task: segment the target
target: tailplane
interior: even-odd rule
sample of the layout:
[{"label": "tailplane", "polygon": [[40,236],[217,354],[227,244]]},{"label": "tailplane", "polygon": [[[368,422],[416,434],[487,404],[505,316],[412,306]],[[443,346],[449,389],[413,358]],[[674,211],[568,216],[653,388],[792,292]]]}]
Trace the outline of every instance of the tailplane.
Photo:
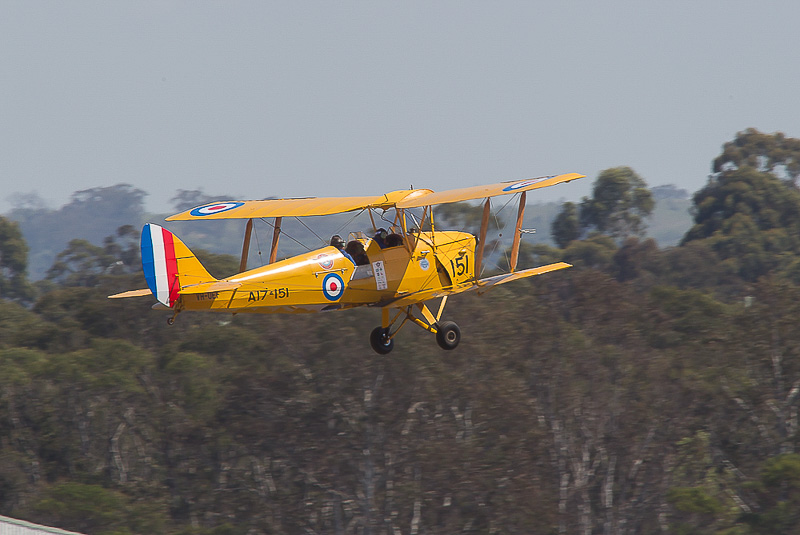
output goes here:
[{"label": "tailplane", "polygon": [[172,307],[177,299],[182,288],[196,284],[213,282],[217,280],[209,274],[196,257],[180,239],[169,231],[155,224],[147,224],[142,228],[141,243],[141,252],[143,269],[146,281],[150,290],[157,300],[168,307]]}]

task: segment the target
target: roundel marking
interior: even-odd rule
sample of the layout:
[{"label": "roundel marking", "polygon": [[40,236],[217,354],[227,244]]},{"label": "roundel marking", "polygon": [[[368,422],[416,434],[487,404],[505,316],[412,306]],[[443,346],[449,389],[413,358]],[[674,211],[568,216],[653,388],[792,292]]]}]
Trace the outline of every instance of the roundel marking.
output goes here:
[{"label": "roundel marking", "polygon": [[331,301],[336,301],[342,296],[344,289],[344,283],[342,278],[337,273],[329,273],[324,277],[322,285],[323,292],[326,298]]},{"label": "roundel marking", "polygon": [[334,265],[334,258],[326,254],[322,253],[315,258],[320,266],[321,267],[326,270],[332,269]]},{"label": "roundel marking", "polygon": [[552,178],[552,176],[548,176],[542,177],[527,180],[510,185],[502,189],[502,191],[507,192],[513,191],[529,186],[547,179]]},{"label": "roundel marking", "polygon": [[208,216],[238,208],[244,204],[243,202],[221,202],[210,204],[192,209],[189,215],[198,216]]}]

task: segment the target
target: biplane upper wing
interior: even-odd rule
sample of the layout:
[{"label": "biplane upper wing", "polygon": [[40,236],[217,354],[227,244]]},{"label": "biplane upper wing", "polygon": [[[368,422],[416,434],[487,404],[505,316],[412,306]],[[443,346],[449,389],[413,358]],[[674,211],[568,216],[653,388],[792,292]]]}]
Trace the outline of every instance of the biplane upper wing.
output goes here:
[{"label": "biplane upper wing", "polygon": [[402,199],[412,199],[432,193],[429,189],[417,189],[413,190],[401,190],[378,196],[348,197],[321,197],[235,201],[222,201],[199,206],[181,213],[168,217],[165,221],[237,219],[284,217],[321,216],[342,213],[370,208],[379,209],[393,208]]},{"label": "biplane upper wing", "polygon": [[238,219],[285,217],[321,216],[366,209],[388,209],[395,208],[404,209],[511,194],[546,187],[584,177],[576,172],[554,176],[550,176],[435,192],[429,189],[419,189],[401,190],[378,196],[340,197],[320,197],[234,201],[223,201],[205,204],[166,218],[166,221]]},{"label": "biplane upper wing", "polygon": [[547,187],[585,177],[577,172],[553,176],[549,176],[478,186],[449,190],[404,198],[396,203],[396,208],[405,209],[447,203],[471,200],[510,194]]}]

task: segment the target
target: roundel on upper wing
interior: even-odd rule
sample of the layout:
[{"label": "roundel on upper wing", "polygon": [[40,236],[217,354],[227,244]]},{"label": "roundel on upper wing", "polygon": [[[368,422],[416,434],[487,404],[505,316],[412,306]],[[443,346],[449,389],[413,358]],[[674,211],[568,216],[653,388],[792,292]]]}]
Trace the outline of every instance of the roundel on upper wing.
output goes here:
[{"label": "roundel on upper wing", "polygon": [[514,191],[537,183],[553,177],[551,176],[546,176],[527,180],[515,183],[504,188],[502,191],[507,192]]},{"label": "roundel on upper wing", "polygon": [[323,292],[326,298],[331,301],[336,301],[342,296],[344,289],[344,283],[342,278],[337,273],[329,273],[324,277],[322,285]]},{"label": "roundel on upper wing", "polygon": [[243,202],[218,202],[191,209],[190,215],[195,216],[207,216],[217,214],[237,208],[243,205]]}]

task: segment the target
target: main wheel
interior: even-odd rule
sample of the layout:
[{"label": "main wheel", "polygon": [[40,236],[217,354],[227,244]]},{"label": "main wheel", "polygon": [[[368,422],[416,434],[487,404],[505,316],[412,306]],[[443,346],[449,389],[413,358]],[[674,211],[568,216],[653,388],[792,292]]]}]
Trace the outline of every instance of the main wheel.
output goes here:
[{"label": "main wheel", "polygon": [[451,321],[447,321],[440,324],[437,329],[436,337],[438,345],[443,349],[448,350],[456,349],[460,341],[461,333],[460,329],[456,323]]},{"label": "main wheel", "polygon": [[388,337],[389,333],[388,329],[381,327],[377,327],[370,333],[370,343],[373,350],[379,354],[384,355],[390,353],[392,350],[394,345],[394,341]]}]

